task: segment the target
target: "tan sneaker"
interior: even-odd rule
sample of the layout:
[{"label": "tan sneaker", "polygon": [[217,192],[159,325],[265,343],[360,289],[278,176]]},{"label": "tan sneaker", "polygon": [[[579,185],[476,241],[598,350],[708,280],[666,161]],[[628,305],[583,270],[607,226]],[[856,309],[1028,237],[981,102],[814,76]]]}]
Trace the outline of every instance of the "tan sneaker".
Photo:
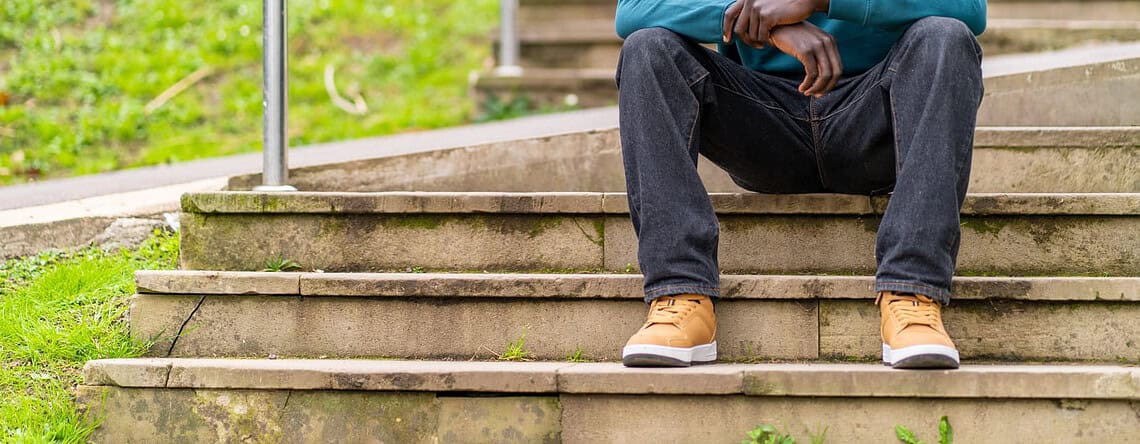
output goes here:
[{"label": "tan sneaker", "polygon": [[910,369],[955,369],[959,367],[959,353],[943,326],[940,303],[924,295],[888,292],[879,292],[876,299],[881,311],[881,334],[883,342],[883,363],[893,368]]},{"label": "tan sneaker", "polygon": [[651,366],[684,367],[694,363],[715,362],[717,354],[715,338],[716,330],[716,321],[712,301],[709,297],[701,295],[676,295],[659,297],[652,302],[647,320],[640,330],[632,336],[623,349],[623,365],[628,366]]}]

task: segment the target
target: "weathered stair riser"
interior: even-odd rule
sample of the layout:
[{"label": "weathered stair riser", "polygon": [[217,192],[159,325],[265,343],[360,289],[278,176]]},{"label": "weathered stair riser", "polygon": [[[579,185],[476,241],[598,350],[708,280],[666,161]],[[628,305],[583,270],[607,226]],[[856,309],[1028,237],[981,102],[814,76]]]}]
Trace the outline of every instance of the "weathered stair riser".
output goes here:
[{"label": "weathered stair riser", "polygon": [[[534,359],[561,360],[577,351],[594,360],[617,360],[622,343],[644,320],[640,275],[337,274],[331,273],[139,272],[138,291],[131,305],[131,331],[142,340],[155,339],[152,356],[297,356],[489,359],[504,351],[508,343],[522,339]],[[968,360],[1067,361],[1140,361],[1140,278],[960,278],[956,283],[956,300],[946,314],[947,326]],[[725,275],[721,281],[725,297],[718,305],[720,358],[727,360],[816,359],[876,359],[879,355],[878,312],[869,299],[873,294],[873,277],[745,276]]]},{"label": "weathered stair riser", "polygon": [[[520,31],[520,65],[528,69],[549,70],[553,69],[609,71],[613,75],[620,57],[622,41],[615,33],[612,8],[609,17],[604,18],[560,20],[558,24],[524,21]],[[1095,42],[1132,42],[1140,39],[1140,17],[1134,21],[1080,22],[1040,20],[992,20],[986,33],[978,39],[986,56],[1053,50]],[[496,40],[493,48],[497,53],[500,43]],[[1082,29],[1080,25],[1093,26]],[[716,45],[708,45],[712,50]]]},{"label": "weathered stair riser", "polygon": [[[906,424],[923,436],[932,436],[939,415],[952,417],[955,442],[1066,443],[1133,443],[1139,441],[1140,419],[1136,414],[1138,370],[1112,367],[974,367],[952,372],[898,372],[875,365],[718,365],[680,369],[623,369],[617,364],[310,361],[110,360],[89,363],[79,395],[90,411],[104,413],[95,442],[205,442],[241,439],[259,442],[563,442],[568,443],[737,442],[758,423],[777,424],[803,441],[827,427],[827,442],[891,442],[896,424]],[[465,397],[472,392],[498,396]]]},{"label": "weathered stair riser", "polygon": [[[623,193],[291,193],[286,195],[232,192],[188,195],[183,200],[181,263],[185,269],[254,271],[263,268],[266,261],[283,255],[311,269],[330,271],[392,271],[413,267],[455,271],[626,270],[636,265],[636,243]],[[1015,275],[1089,275],[1140,276],[1140,194],[981,194],[968,196],[962,211],[962,240],[957,269],[964,274]],[[831,195],[712,194],[711,199],[720,219],[720,266],[726,273],[873,273],[875,265],[872,253],[878,221],[887,206],[887,198]]]},{"label": "weathered stair riser", "polygon": [[[517,192],[621,192],[625,190],[618,129],[614,127],[547,137],[464,147],[427,153],[406,155],[290,170],[290,182],[302,190],[337,191],[454,191],[459,190]],[[1009,192],[1030,193],[1053,192],[1140,192],[1140,127],[983,127],[976,130],[970,191],[980,193]],[[709,192],[744,192],[725,173],[701,158],[700,173]],[[261,182],[259,174],[233,178],[228,187],[232,190],[248,190]]]},{"label": "weathered stair riser", "polygon": [[[1140,58],[1135,51],[1129,56],[1105,62],[1077,65],[1070,68],[985,76],[985,93],[978,115],[977,124],[983,126],[1134,126],[1140,124]],[[539,106],[561,106],[570,94],[581,107],[595,107],[617,104],[617,90],[611,69],[573,69],[531,68],[521,77],[482,77],[476,87],[482,101],[495,96],[499,101],[511,97],[525,97]]]},{"label": "weathered stair riser", "polygon": [[[1128,1],[1105,1],[1089,4],[1062,2],[1052,5],[991,2],[988,9],[988,29],[980,39],[986,54],[991,56],[1004,53],[1052,50],[1088,42],[1128,42],[1140,39],[1140,6]],[[520,61],[524,67],[581,69],[588,68],[614,69],[622,43],[613,29],[616,1],[590,2],[523,2],[519,11]],[[497,49],[498,33],[491,36]]]}]

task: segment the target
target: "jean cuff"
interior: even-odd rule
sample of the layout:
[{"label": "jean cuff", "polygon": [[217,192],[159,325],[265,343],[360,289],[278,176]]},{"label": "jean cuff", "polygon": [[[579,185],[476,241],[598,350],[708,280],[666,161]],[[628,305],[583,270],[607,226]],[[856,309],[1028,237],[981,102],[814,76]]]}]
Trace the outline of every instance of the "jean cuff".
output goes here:
[{"label": "jean cuff", "polygon": [[688,284],[664,284],[650,288],[645,288],[645,302],[650,303],[655,299],[660,297],[667,296],[685,294],[693,294],[709,296],[714,301],[720,297],[720,289],[716,287]]},{"label": "jean cuff", "polygon": [[943,305],[949,305],[950,301],[950,290],[920,283],[892,281],[883,281],[881,280],[876,282],[875,293],[886,291],[920,294],[931,298],[939,302]]}]

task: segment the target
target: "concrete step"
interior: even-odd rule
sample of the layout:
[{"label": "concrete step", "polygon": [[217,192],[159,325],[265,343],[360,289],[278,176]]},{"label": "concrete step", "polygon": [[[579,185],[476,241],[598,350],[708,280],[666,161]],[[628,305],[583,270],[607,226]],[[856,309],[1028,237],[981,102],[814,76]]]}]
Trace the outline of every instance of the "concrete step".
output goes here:
[{"label": "concrete step", "polygon": [[[1134,28],[1136,22],[1140,22],[1140,8],[1135,1],[1060,1],[994,2],[990,1],[987,9],[988,21],[990,28],[1003,30],[1021,27],[1056,29]],[[562,28],[567,32],[577,32],[585,28],[598,29],[613,36],[615,31],[613,25],[617,1],[610,0],[593,2],[584,1],[554,2],[521,2],[518,23],[520,29],[524,33],[545,28]],[[605,23],[600,26],[588,25],[587,22]],[[556,22],[559,26],[550,26]]]},{"label": "concrete step", "polygon": [[[131,301],[130,324],[132,333],[143,340],[156,339],[149,355],[167,357],[228,356],[355,357],[493,359],[519,338],[532,359],[560,360],[578,351],[591,360],[620,360],[620,347],[646,318],[640,274],[431,274],[180,272],[138,272],[138,294]],[[946,324],[966,360],[1140,362],[1140,278],[1040,277],[959,277],[955,283],[955,299],[945,312]],[[873,305],[873,278],[860,276],[805,276],[725,275],[722,279],[723,298],[718,304],[720,359],[727,361],[804,360],[879,360],[878,308]]]},{"label": "concrete step", "polygon": [[685,369],[628,369],[612,364],[295,360],[140,359],[91,361],[84,370],[86,383],[78,388],[79,401],[102,420],[92,439],[97,442],[518,442],[613,443],[654,442],[738,442],[759,423],[773,424],[804,441],[826,428],[827,442],[894,442],[894,426],[905,425],[926,439],[936,435],[938,417],[946,415],[953,426],[955,442],[1068,443],[1137,443],[1140,369],[1114,366],[969,366],[956,371],[893,371],[877,365],[833,364],[708,365]]},{"label": "concrete step", "polygon": [[[343,191],[437,191],[470,190],[512,192],[592,191],[623,192],[625,187],[615,112],[611,123],[598,129],[422,153],[290,169],[290,183],[302,190]],[[1138,127],[981,127],[976,130],[970,190],[976,192],[1082,192],[1140,192],[1140,131]],[[709,192],[744,192],[725,173],[702,158],[698,167],[706,188]],[[228,190],[248,190],[262,182],[259,174],[231,178]]]},{"label": "concrete step", "polygon": [[[1016,58],[1023,66],[1015,71],[1006,67],[998,73],[985,75],[985,96],[979,111],[977,124],[983,126],[1140,126],[1140,51],[1136,45],[1123,45],[1130,50],[1112,59],[1087,64],[1057,63],[1054,53],[1044,53]],[[571,103],[584,107],[609,106],[617,103],[617,90],[611,69],[525,69],[521,76],[501,76],[492,74],[478,77],[475,88],[478,100],[512,100],[521,96],[535,107],[556,107]],[[1059,51],[1070,60],[1082,60],[1074,51]],[[1087,103],[1098,103],[1090,108]]]},{"label": "concrete step", "polygon": [[[1140,44],[1136,44],[1129,58],[1059,68],[1038,70],[987,77],[985,81],[986,92],[978,114],[978,124],[1016,126],[1031,125],[1046,126],[1083,125],[1140,125]],[[1039,62],[1050,62],[1047,55],[1040,58]]]},{"label": "concrete step", "polygon": [[[636,265],[636,242],[624,193],[309,193],[222,192],[189,194],[183,197],[181,261],[184,270],[261,270],[269,259],[284,257],[298,262],[308,269],[332,271],[384,271],[420,267],[430,270],[486,271],[589,270],[625,270]],[[964,274],[1011,275],[1073,275],[1140,276],[1140,194],[974,194],[967,197],[961,214],[962,240],[957,270]],[[720,219],[720,267],[728,273],[873,273],[876,226],[887,205],[886,196],[723,194],[709,195]]]},{"label": "concrete step", "polygon": [[[986,32],[979,38],[986,56],[1003,54],[1046,51],[1107,42],[1132,42],[1140,40],[1140,8],[1133,2],[1100,2],[1089,4],[1067,3],[1052,5],[1025,3],[995,5],[990,8]],[[614,28],[614,5],[569,3],[561,5],[539,5],[521,8],[519,21],[520,65],[529,68],[603,69],[612,71],[616,65],[622,42]],[[490,35],[497,52],[499,36],[497,32]]]},{"label": "concrete step", "polygon": [[[525,68],[536,69],[572,69],[605,71],[612,76],[619,58],[622,41],[615,35],[612,21],[600,21],[590,20],[567,26],[537,26],[520,30],[519,64]],[[992,20],[990,28],[979,40],[986,56],[1051,51],[1117,42],[1134,42],[1140,40],[1140,21],[1091,21],[1027,19]],[[493,50],[498,53],[498,39],[493,35]]]},{"label": "concrete step", "polygon": [[1133,1],[1031,1],[1005,2],[990,0],[987,6],[988,21],[1018,19],[1084,21],[1140,21],[1140,3]]}]

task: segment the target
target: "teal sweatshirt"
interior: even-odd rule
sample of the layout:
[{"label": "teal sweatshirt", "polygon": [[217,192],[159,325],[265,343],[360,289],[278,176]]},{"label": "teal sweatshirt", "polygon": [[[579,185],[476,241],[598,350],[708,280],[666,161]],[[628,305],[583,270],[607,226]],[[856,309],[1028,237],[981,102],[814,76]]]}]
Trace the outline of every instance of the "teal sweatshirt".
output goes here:
[{"label": "teal sweatshirt", "polygon": [[[955,18],[964,22],[975,35],[982,34],[986,25],[986,0],[831,0],[828,13],[814,13],[808,20],[836,38],[845,74],[856,74],[867,70],[882,60],[905,29],[912,23],[922,18],[936,16]],[[618,0],[615,24],[618,35],[624,38],[638,29],[659,27],[668,29],[702,43],[718,43],[721,54],[736,51],[743,65],[752,69],[771,73],[802,74],[804,70],[801,62],[771,47],[759,49],[744,45],[735,34],[733,44],[723,44],[722,29],[725,11],[736,0]]]}]

